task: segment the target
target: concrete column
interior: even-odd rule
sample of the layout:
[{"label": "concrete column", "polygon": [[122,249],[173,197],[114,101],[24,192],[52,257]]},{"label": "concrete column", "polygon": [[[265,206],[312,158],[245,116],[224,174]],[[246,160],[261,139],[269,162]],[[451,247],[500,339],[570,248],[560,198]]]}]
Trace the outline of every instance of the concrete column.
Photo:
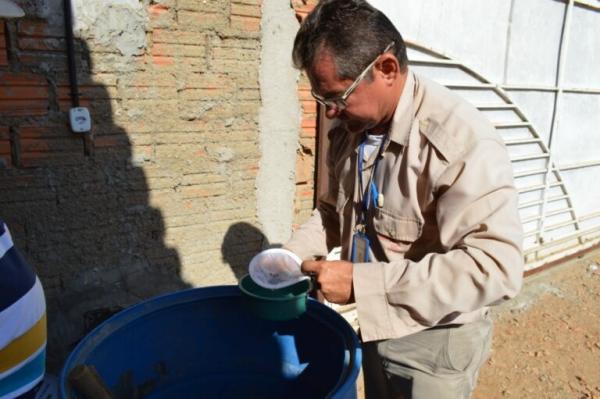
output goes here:
[{"label": "concrete column", "polygon": [[289,1],[275,0],[264,0],[261,25],[262,41],[260,76],[260,88],[262,104],[259,118],[261,159],[259,173],[257,179],[257,213],[263,232],[271,244],[284,242],[290,237],[293,218],[293,212],[295,188],[295,168],[301,117],[297,89],[298,71],[292,67],[291,52],[294,38],[299,26]]}]

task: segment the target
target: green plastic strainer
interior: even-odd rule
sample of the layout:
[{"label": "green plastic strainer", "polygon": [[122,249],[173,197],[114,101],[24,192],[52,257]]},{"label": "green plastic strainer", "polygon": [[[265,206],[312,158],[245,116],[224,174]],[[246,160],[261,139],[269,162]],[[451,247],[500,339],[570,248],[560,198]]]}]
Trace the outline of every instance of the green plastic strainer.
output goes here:
[{"label": "green plastic strainer", "polygon": [[244,302],[248,309],[250,311],[260,318],[279,321],[288,320],[298,317],[306,311],[306,304],[309,291],[313,288],[310,280],[302,280],[292,285],[283,288],[275,289],[268,289],[258,285],[247,275],[240,280],[239,285]]}]

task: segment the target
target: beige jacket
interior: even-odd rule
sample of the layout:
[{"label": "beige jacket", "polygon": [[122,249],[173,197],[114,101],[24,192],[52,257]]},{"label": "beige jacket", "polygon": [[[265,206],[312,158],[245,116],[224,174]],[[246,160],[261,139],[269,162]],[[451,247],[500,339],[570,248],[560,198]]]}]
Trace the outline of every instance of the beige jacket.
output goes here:
[{"label": "beige jacket", "polygon": [[[371,263],[354,263],[353,276],[354,292],[362,338],[366,341],[397,338],[440,324],[464,323],[481,319],[489,306],[516,295],[521,286],[523,273],[522,230],[517,208],[517,197],[510,161],[502,140],[488,120],[472,106],[443,87],[409,71],[374,180],[384,195],[384,207],[369,210],[367,231],[371,241]],[[359,201],[356,164],[361,135],[351,135],[339,127],[329,131],[330,145],[328,159],[330,188],[309,220],[298,228],[285,246],[305,259],[326,255],[333,247],[342,245],[342,259],[349,260]],[[377,155],[375,150],[365,165],[363,181],[367,181]]]}]

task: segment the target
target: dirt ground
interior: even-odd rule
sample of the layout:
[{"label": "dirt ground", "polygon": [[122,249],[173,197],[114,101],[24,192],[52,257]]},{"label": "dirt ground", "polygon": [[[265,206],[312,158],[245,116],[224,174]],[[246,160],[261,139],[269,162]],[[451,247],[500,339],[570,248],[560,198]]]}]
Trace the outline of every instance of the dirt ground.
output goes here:
[{"label": "dirt ground", "polygon": [[[495,324],[492,353],[486,365],[482,368],[478,385],[471,399],[600,399],[600,248],[582,256],[526,278],[523,289],[517,297],[493,309]],[[365,398],[360,378],[357,384],[359,399]]]},{"label": "dirt ground", "polygon": [[486,365],[481,372],[478,386],[473,396],[474,399],[516,398],[523,399],[540,399],[587,398],[600,399],[600,250],[596,250],[583,256],[527,278],[523,289],[519,296],[498,308],[494,314],[496,320],[492,353]]}]

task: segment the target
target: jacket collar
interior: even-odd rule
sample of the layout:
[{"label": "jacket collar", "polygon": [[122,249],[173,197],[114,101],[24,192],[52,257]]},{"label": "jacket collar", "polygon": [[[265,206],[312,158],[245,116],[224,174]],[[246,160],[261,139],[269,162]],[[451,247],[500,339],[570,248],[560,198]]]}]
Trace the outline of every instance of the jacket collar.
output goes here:
[{"label": "jacket collar", "polygon": [[405,85],[402,92],[391,123],[390,130],[389,140],[401,145],[406,145],[414,118],[414,108],[415,86],[416,86],[415,79],[413,72],[410,69],[407,74]]}]

